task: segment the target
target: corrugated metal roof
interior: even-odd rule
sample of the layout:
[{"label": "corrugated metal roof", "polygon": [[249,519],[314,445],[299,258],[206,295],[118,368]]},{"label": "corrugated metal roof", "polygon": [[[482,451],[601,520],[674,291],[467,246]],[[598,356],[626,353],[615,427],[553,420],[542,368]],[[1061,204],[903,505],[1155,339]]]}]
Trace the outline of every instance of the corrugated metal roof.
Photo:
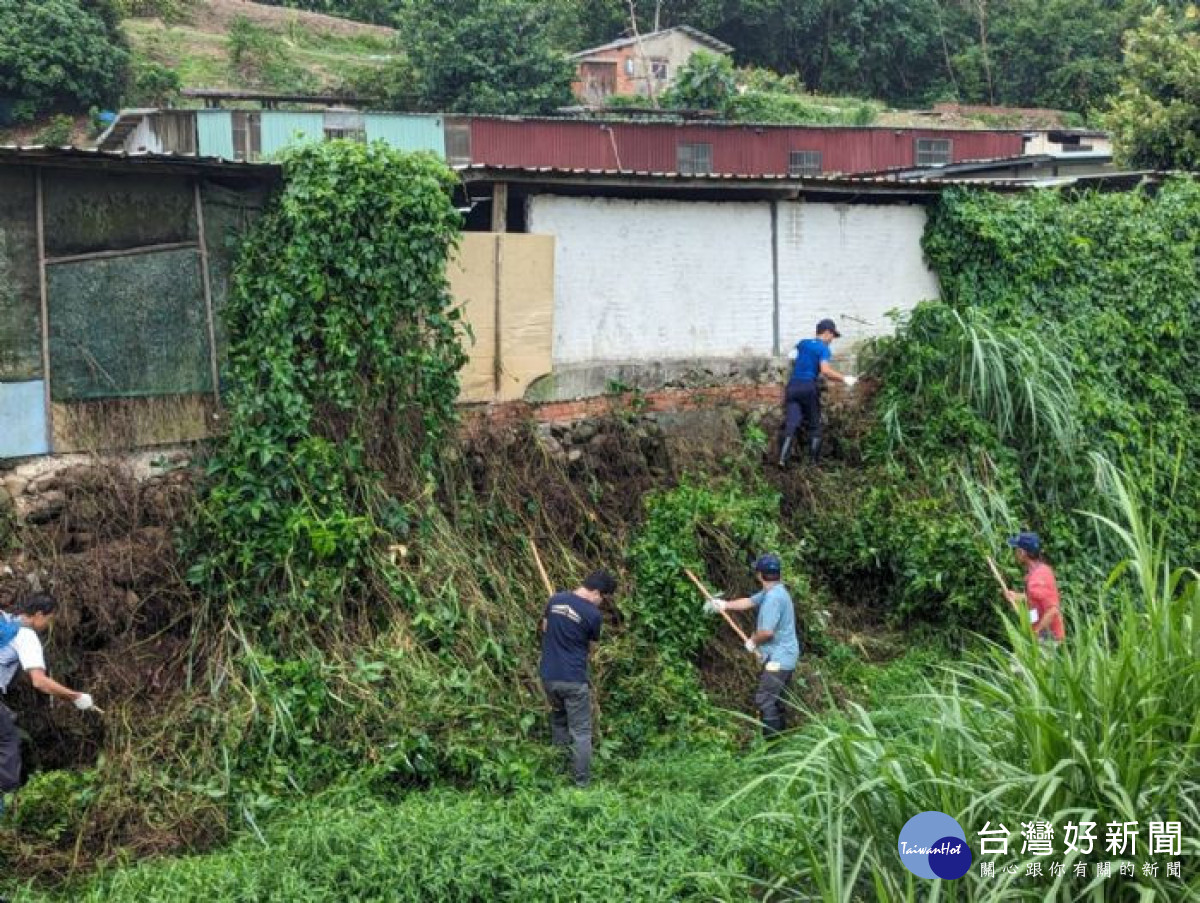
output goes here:
[{"label": "corrugated metal roof", "polygon": [[591,180],[597,184],[625,180],[668,185],[688,183],[713,186],[752,187],[768,185],[783,188],[829,188],[894,190],[898,192],[917,189],[923,193],[935,194],[948,187],[963,186],[1011,190],[1078,184],[1119,187],[1130,187],[1147,182],[1155,183],[1178,173],[1158,171],[1133,171],[1028,179],[988,179],[918,178],[903,180],[881,175],[821,175],[797,177],[782,175],[701,174],[603,169],[565,169],[550,167],[521,167],[472,164],[454,168],[466,178],[477,176],[479,181],[504,181],[506,176],[533,183],[542,178],[546,183]]},{"label": "corrugated metal roof", "polygon": [[668,34],[678,32],[685,34],[694,40],[712,49],[722,53],[730,53],[734,50],[732,46],[700,30],[688,25],[680,25],[656,31],[636,37],[625,37],[569,55],[571,59],[579,59],[600,52],[618,49],[642,41],[642,42]]},{"label": "corrugated metal roof", "polygon": [[281,168],[278,164],[270,162],[254,162],[207,156],[192,155],[169,152],[130,152],[122,150],[102,150],[98,148],[56,147],[37,145],[0,145],[0,160],[23,160],[31,162],[48,161],[69,163],[98,162],[120,162],[143,163],[168,167],[175,166],[199,169],[206,168],[242,171],[248,175],[257,170],[264,174],[276,174]]}]

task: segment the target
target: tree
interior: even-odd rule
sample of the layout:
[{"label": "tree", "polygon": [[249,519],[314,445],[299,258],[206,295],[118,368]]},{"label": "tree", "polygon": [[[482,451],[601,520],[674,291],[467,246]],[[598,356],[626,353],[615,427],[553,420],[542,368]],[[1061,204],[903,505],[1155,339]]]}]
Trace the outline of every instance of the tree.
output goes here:
[{"label": "tree", "polygon": [[575,70],[564,54],[554,49],[548,38],[549,16],[544,6],[535,0],[441,0],[436,4],[412,2],[399,16],[402,38],[416,73],[418,100],[424,108],[438,111],[487,114],[548,113],[572,101],[571,84]]},{"label": "tree", "polygon": [[691,55],[685,64],[679,70],[668,100],[672,106],[679,108],[713,110],[723,113],[738,90],[732,61],[726,56],[704,51],[697,51]]},{"label": "tree", "polygon": [[0,94],[16,97],[39,110],[53,108],[79,109],[94,105],[105,106],[117,103],[128,78],[130,56],[119,30],[114,5],[100,0],[40,0],[36,4],[22,0],[0,0]]},{"label": "tree", "polygon": [[1143,19],[1139,27],[1128,34],[1119,92],[1106,119],[1113,133],[1118,159],[1124,165],[1139,168],[1200,170],[1200,35],[1196,10],[1190,6],[1184,17],[1174,17],[1161,7]]}]

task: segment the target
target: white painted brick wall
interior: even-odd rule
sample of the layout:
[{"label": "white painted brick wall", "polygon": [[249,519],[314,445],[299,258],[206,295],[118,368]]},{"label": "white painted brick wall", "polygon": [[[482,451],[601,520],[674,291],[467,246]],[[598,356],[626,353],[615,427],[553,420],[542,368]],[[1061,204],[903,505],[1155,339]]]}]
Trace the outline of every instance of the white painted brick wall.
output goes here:
[{"label": "white painted brick wall", "polygon": [[937,277],[926,266],[920,244],[926,221],[924,207],[900,205],[853,205],[810,202],[780,203],[778,218],[781,347],[785,353],[799,340],[813,335],[817,321],[827,316],[835,320],[843,337],[834,346],[835,353],[845,352],[862,339],[892,333],[892,323],[885,315],[891,309],[909,310],[919,301],[939,297]]},{"label": "white painted brick wall", "polygon": [[[771,356],[773,349],[773,314],[770,203],[765,201],[731,203],[540,196],[530,200],[529,231],[556,237],[553,363],[556,367],[583,364]],[[858,341],[893,331],[886,311],[909,308],[940,293],[935,275],[926,267],[920,245],[927,215],[921,206],[830,204],[810,201],[778,204],[780,351],[785,354],[799,339],[811,336],[819,318],[834,317],[844,338],[835,345],[835,354],[847,355]]]},{"label": "white painted brick wall", "polygon": [[530,200],[529,231],[556,236],[553,360],[556,366],[589,363],[770,355],[772,348],[773,314],[770,212],[768,203],[723,203],[582,198],[541,195]]}]

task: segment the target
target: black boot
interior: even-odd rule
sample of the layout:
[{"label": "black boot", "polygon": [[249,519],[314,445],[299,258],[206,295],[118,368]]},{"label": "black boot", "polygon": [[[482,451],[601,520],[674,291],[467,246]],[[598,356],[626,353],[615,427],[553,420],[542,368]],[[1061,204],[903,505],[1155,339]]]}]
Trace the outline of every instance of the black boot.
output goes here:
[{"label": "black boot", "polygon": [[790,453],[793,442],[793,436],[787,436],[782,442],[778,464],[780,468],[784,468]]},{"label": "black boot", "polygon": [[822,441],[820,437],[810,439],[809,458],[811,464],[815,465],[819,463]]}]

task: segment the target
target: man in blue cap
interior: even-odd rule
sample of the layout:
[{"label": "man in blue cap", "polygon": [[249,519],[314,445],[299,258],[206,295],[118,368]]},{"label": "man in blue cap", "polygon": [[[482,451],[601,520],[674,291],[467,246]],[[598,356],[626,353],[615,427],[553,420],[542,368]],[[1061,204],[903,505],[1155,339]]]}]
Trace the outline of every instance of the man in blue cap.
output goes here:
[{"label": "man in blue cap", "polygon": [[1025,593],[1012,590],[1005,590],[1006,599],[1015,606],[1024,603],[1028,609],[1031,629],[1035,636],[1046,648],[1055,649],[1065,640],[1065,632],[1060,606],[1060,598],[1055,575],[1049,564],[1043,558],[1041,541],[1037,533],[1025,531],[1008,538],[1008,546],[1013,549],[1016,561],[1024,573]]},{"label": "man in blue cap", "polygon": [[852,387],[857,383],[857,377],[842,374],[831,366],[831,343],[840,336],[833,319],[823,319],[816,325],[816,337],[799,341],[789,356],[794,361],[790,378],[785,390],[785,420],[781,436],[779,467],[786,466],[796,433],[807,422],[809,439],[809,458],[814,465],[819,460],[822,437],[819,386],[821,376]]},{"label": "man in blue cap", "polygon": [[773,738],[785,729],[785,715],[781,697],[793,676],[802,652],[796,629],[793,600],[781,581],[781,561],[778,555],[768,553],[760,556],[754,564],[755,574],[762,588],[752,596],[731,600],[716,597],[708,600],[704,609],[711,613],[757,609],[756,630],[746,641],[745,648],[758,656],[763,665],[754,702],[761,715],[764,737]]}]

